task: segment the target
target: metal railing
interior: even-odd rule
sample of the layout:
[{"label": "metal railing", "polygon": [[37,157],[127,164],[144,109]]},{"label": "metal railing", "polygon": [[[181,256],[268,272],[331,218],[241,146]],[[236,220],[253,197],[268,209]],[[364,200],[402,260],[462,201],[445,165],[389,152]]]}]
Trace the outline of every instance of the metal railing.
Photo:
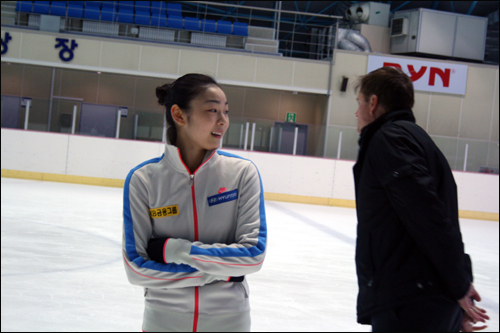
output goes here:
[{"label": "metal railing", "polygon": [[278,52],[284,56],[323,60],[329,60],[336,45],[336,33],[339,27],[339,21],[342,17],[338,16],[282,10],[281,5],[282,1],[276,1],[277,8],[275,9],[201,1],[182,1],[181,3],[189,8],[188,12],[204,17],[218,18],[231,18],[239,22],[247,23],[251,27],[260,27],[273,30],[273,39],[279,43]]},{"label": "metal railing", "polygon": [[[40,17],[52,17],[54,22],[55,17],[60,17],[56,30],[69,33],[81,33],[122,38],[151,40],[163,43],[187,43],[203,47],[226,48],[253,53],[262,53],[280,56],[304,58],[329,61],[333,55],[333,50],[336,46],[336,36],[339,26],[339,21],[342,17],[338,16],[281,10],[281,1],[276,2],[278,8],[272,9],[203,1],[190,1],[168,2],[180,4],[182,9],[183,28],[173,28],[164,23],[173,18],[164,16],[165,21],[148,16],[142,24],[136,23],[136,16],[142,13],[151,13],[149,6],[144,6],[138,1],[130,17],[131,22],[121,22],[118,4],[113,12],[116,17],[111,20],[103,20],[102,9],[97,15],[98,19],[86,17],[85,11],[93,9],[88,0],[83,7],[81,17],[72,17],[67,7],[63,15],[53,15],[53,10],[48,7],[45,14],[28,11],[16,10],[16,1],[2,1],[2,25],[23,27],[29,29],[46,29]],[[213,31],[208,32],[202,27],[206,19],[216,24],[220,21],[248,25],[248,34],[222,33]],[[193,23],[200,22],[198,28],[193,28]],[[161,2],[164,11],[167,5],[165,2]],[[187,28],[187,20],[191,26]]]}]

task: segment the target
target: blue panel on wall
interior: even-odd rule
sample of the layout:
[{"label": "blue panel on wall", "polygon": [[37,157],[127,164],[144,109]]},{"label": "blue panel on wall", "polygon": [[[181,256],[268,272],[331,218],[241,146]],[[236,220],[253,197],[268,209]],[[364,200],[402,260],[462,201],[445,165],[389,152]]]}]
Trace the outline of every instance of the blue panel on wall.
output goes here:
[{"label": "blue panel on wall", "polygon": [[[153,13],[151,19],[151,25],[157,27],[167,27],[167,19],[165,15],[166,14]],[[181,27],[182,29],[182,16],[180,21]]]},{"label": "blue panel on wall", "polygon": [[217,32],[223,34],[231,34],[232,32],[232,23],[228,21],[219,20],[218,22],[217,20]]},{"label": "blue panel on wall", "polygon": [[183,20],[182,16],[168,16],[167,26],[170,28],[179,29],[183,29]]},{"label": "blue panel on wall", "polygon": [[114,22],[116,19],[117,12],[115,11],[117,10],[112,7],[104,7],[104,3],[103,2],[103,7],[101,11],[101,20],[106,21]]},{"label": "blue panel on wall", "polygon": [[83,16],[83,5],[82,5],[75,1],[70,1],[68,4],[68,16],[71,17],[78,18],[82,18]]},{"label": "blue panel on wall", "polygon": [[200,20],[197,18],[189,17],[185,17],[184,20],[184,27],[186,30],[190,30],[199,31],[200,29]]},{"label": "blue panel on wall", "polygon": [[216,29],[215,22],[215,20],[210,20],[202,19],[201,22],[201,30],[205,32],[211,33],[215,33]]},{"label": "blue panel on wall", "polygon": [[49,8],[50,2],[48,1],[34,1],[33,10],[34,13],[43,14],[49,14]]},{"label": "blue panel on wall", "polygon": [[182,16],[182,5],[180,4],[168,3],[167,6],[167,15],[170,16]]},{"label": "blue panel on wall", "polygon": [[124,9],[120,8],[118,12],[118,17],[117,21],[123,23],[133,23],[133,17],[134,15],[132,10],[128,9]]},{"label": "blue panel on wall", "polygon": [[66,16],[66,12],[67,2],[65,1],[52,1],[50,8],[50,15],[65,16]]},{"label": "blue panel on wall", "polygon": [[149,11],[140,11],[136,9],[135,15],[134,18],[134,23],[141,25],[150,25],[151,15]]},{"label": "blue panel on wall", "polygon": [[16,11],[27,12],[32,12],[33,6],[33,1],[17,1],[16,6]]},{"label": "blue panel on wall", "polygon": [[235,22],[233,24],[233,34],[243,36],[248,36],[248,25],[247,23]]}]

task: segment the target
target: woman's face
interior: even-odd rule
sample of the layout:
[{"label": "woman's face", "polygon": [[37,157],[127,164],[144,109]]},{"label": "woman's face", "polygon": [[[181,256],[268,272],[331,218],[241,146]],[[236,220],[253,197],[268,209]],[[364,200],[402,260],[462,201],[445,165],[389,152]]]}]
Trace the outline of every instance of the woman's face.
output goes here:
[{"label": "woman's face", "polygon": [[226,131],[229,125],[228,108],[228,104],[226,96],[218,86],[212,85],[190,102],[191,112],[186,122],[182,128],[185,143],[191,149],[213,150],[219,148],[222,138]]}]

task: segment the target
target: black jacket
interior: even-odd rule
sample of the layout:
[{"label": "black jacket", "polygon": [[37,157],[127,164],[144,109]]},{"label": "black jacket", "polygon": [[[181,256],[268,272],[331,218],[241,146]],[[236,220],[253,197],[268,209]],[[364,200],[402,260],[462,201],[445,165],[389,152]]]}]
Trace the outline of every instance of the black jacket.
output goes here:
[{"label": "black jacket", "polygon": [[455,300],[462,298],[466,293],[472,280],[470,257],[465,254],[458,219],[457,189],[452,172],[444,156],[424,130],[415,124],[415,119],[411,110],[399,110],[385,114],[364,128],[360,135],[358,160],[353,169],[354,173],[358,224],[357,229],[356,262],[359,291],[357,303],[358,323],[370,324],[370,316],[374,312],[422,298],[442,296]]}]

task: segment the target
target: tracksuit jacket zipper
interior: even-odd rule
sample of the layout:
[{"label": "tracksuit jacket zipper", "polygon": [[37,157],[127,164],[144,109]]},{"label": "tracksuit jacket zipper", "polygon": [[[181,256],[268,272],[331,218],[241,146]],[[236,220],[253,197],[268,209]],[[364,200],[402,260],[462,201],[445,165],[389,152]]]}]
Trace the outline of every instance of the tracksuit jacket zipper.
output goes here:
[{"label": "tracksuit jacket zipper", "polygon": [[[192,196],[193,209],[194,219],[194,225],[195,241],[198,241],[198,221],[196,205],[195,197],[194,178],[194,174],[190,174],[190,181]],[[194,311],[193,328],[193,332],[197,332],[197,327],[199,311],[199,287],[195,287],[195,304]]]},{"label": "tracksuit jacket zipper", "polygon": [[[211,156],[196,169],[192,174],[182,159],[182,157],[179,149],[178,148],[179,157],[188,172],[190,179],[190,183],[192,195],[193,210],[194,220],[194,228],[195,238],[194,236],[195,241],[199,241],[198,226],[198,220],[196,204],[195,196],[194,177],[195,173],[206,163],[210,160],[215,153],[215,150]],[[197,328],[199,313],[199,287],[195,287],[195,302],[194,311],[193,328],[193,332],[197,332]]]}]

